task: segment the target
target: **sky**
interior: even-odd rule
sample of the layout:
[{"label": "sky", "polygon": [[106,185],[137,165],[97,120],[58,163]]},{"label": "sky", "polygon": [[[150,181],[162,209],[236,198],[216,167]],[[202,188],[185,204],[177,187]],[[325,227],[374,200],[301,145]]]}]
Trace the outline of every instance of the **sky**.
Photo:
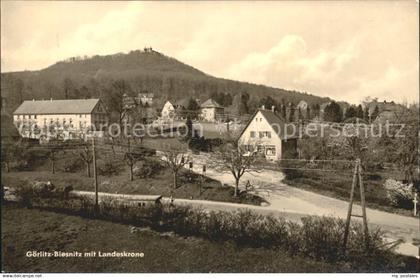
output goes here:
[{"label": "sky", "polygon": [[356,103],[368,96],[400,102],[419,102],[419,13],[418,0],[396,1],[304,1],[290,2],[286,1],[176,2],[103,2],[1,1],[1,71],[38,70],[70,57],[89,55],[103,55],[125,52],[150,46],[154,49],[214,76],[296,90]]}]

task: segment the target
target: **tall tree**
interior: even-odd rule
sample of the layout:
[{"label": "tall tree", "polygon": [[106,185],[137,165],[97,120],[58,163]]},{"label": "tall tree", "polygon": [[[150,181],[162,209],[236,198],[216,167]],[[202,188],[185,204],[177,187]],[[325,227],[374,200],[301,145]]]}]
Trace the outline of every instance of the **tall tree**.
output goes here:
[{"label": "tall tree", "polygon": [[311,119],[311,110],[309,106],[308,106],[306,110],[306,119],[309,120]]},{"label": "tall tree", "polygon": [[352,118],[357,116],[357,112],[354,106],[353,105],[349,107],[348,107],[345,112],[344,119],[347,119]]},{"label": "tall tree", "polygon": [[109,109],[117,114],[118,120],[117,118],[118,122],[122,127],[123,120],[125,117],[128,111],[125,106],[123,96],[124,98],[124,94],[126,94],[128,90],[128,86],[124,80],[120,79],[121,80],[113,81],[111,89],[106,96],[105,100]]},{"label": "tall tree", "polygon": [[294,103],[290,103],[289,106],[289,116],[288,114],[289,118],[288,121],[290,122],[294,122],[296,120],[295,117],[295,107]]},{"label": "tall tree", "polygon": [[371,122],[372,122],[378,117],[379,113],[379,109],[377,105],[375,105],[375,107],[371,115]]},{"label": "tall tree", "polygon": [[93,155],[88,146],[86,145],[79,153],[79,155],[82,160],[85,164],[86,166],[86,173],[87,177],[91,177],[90,166],[91,164],[93,159]]},{"label": "tall tree", "polygon": [[369,108],[367,105],[364,110],[363,117],[364,120],[369,123]]},{"label": "tall tree", "polygon": [[188,101],[187,109],[187,113],[186,117],[189,118],[197,118],[199,111],[200,107],[197,102],[196,100],[191,97],[190,97]]},{"label": "tall tree", "polygon": [[314,117],[319,117],[320,115],[320,106],[319,104],[316,104],[312,105],[312,113]]},{"label": "tall tree", "polygon": [[356,112],[356,117],[359,117],[357,118],[363,119],[364,117],[364,113],[363,108],[361,104],[360,103],[357,107]]},{"label": "tall tree", "polygon": [[65,99],[69,99],[72,93],[73,93],[74,87],[73,81],[69,78],[65,78],[63,81],[63,85],[64,97]]},{"label": "tall tree", "polygon": [[342,110],[339,104],[333,101],[330,104],[325,107],[324,116],[324,120],[328,122],[340,122],[342,121],[342,117],[343,115]]}]

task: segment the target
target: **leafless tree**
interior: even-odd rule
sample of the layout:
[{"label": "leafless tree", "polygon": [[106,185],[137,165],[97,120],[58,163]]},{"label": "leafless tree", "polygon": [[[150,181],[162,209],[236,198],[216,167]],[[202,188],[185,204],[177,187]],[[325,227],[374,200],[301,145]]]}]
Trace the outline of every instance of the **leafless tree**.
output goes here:
[{"label": "leafless tree", "polygon": [[49,161],[50,159],[51,165],[51,170],[52,174],[55,174],[55,163],[58,159],[58,157],[57,156],[60,151],[62,151],[62,148],[58,147],[60,146],[51,145],[49,147],[48,145],[47,154]]},{"label": "leafless tree", "polygon": [[130,182],[134,180],[133,170],[135,163],[145,158],[145,153],[140,150],[139,152],[139,150],[135,148],[133,149],[131,145],[131,138],[129,137],[127,137],[127,148],[124,154],[124,160],[129,167],[130,178]]},{"label": "leafless tree", "polygon": [[93,155],[88,146],[84,146],[82,150],[79,153],[79,155],[84,163],[85,163],[86,167],[86,173],[88,177],[91,177],[90,169],[90,165],[91,165],[93,159]]},{"label": "leafless tree", "polygon": [[235,188],[234,195],[236,198],[239,194],[239,183],[241,178],[245,173],[250,172],[258,172],[260,169],[257,162],[259,158],[256,152],[251,152],[245,149],[245,147],[239,144],[240,143],[236,140],[227,143],[219,148],[218,155],[218,167],[224,170],[228,170],[233,176],[235,180]]},{"label": "leafless tree", "polygon": [[124,98],[124,94],[126,94],[128,90],[128,86],[124,80],[118,80],[112,83],[113,90],[108,94],[110,99],[109,103],[111,110],[113,110],[117,112],[119,117],[118,120],[121,127],[122,125],[123,119],[125,118],[127,111],[125,107],[124,101],[123,96]]},{"label": "leafless tree", "polygon": [[189,156],[186,152],[186,148],[182,146],[177,147],[173,146],[169,146],[164,148],[163,155],[163,159],[168,168],[170,168],[173,174],[173,188],[176,189],[178,184],[177,183],[178,175],[180,170],[187,164],[189,160]]}]

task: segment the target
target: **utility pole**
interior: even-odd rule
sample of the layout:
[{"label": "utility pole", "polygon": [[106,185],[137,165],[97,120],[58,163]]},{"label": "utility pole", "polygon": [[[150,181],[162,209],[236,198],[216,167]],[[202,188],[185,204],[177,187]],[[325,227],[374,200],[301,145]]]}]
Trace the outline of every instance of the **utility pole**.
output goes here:
[{"label": "utility pole", "polygon": [[95,139],[96,138],[92,137],[92,146],[93,164],[93,173],[94,177],[95,195],[95,212],[98,212],[99,207],[98,194],[98,185],[97,174],[96,155],[95,143]]},{"label": "utility pole", "polygon": [[[366,211],[364,188],[363,182],[361,174],[361,166],[360,159],[357,159],[355,165],[351,190],[350,197],[349,205],[344,234],[343,247],[345,253],[349,234],[350,227],[351,217],[359,217],[363,218],[363,225],[365,241],[366,248],[370,247],[369,246],[369,235],[367,222]],[[362,215],[358,215],[352,214],[352,211],[354,199],[355,188],[358,183],[360,190],[361,205],[362,211]]]}]

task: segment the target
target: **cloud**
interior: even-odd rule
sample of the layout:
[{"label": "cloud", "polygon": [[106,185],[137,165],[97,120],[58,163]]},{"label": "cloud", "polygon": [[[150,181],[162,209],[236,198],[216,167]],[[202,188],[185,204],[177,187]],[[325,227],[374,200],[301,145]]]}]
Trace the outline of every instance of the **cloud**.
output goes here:
[{"label": "cloud", "polygon": [[[355,103],[359,102],[364,96],[371,95],[399,101],[407,100],[412,101],[418,100],[418,64],[413,66],[408,70],[391,65],[387,61],[373,62],[369,65],[370,60],[367,54],[363,50],[367,42],[364,35],[357,36],[328,49],[321,49],[311,54],[308,50],[309,46],[302,37],[295,35],[286,35],[274,46],[266,51],[248,54],[238,63],[232,65],[226,72],[226,76],[235,79],[270,85],[276,87],[300,90]],[[374,67],[375,71],[371,72],[369,66]]]},{"label": "cloud", "polygon": [[269,85],[282,88],[299,90],[347,101],[357,102],[366,95],[381,96],[396,100],[418,100],[418,5],[409,1],[371,2],[307,2],[217,2],[213,3],[188,1],[184,2],[85,2],[17,2],[1,1],[1,47],[2,71],[44,68],[56,62],[73,56],[110,54],[138,49],[149,46],[215,76]]}]

